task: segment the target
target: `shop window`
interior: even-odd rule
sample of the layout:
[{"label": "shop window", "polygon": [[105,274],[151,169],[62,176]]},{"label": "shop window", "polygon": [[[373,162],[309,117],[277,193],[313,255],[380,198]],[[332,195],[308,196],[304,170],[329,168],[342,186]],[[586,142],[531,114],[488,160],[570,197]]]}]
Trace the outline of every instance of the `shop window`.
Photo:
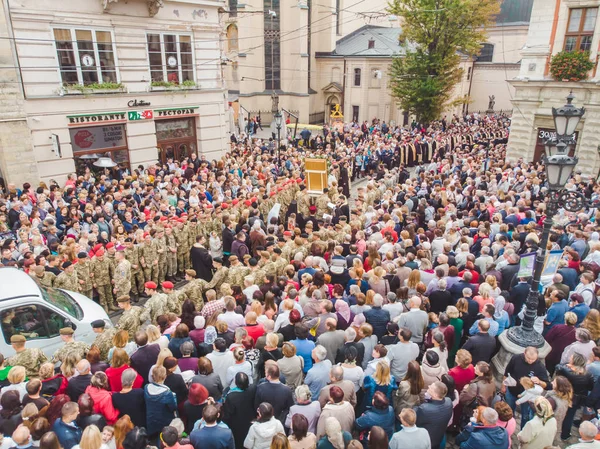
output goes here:
[{"label": "shop window", "polygon": [[179,84],[185,81],[194,81],[194,69],[192,39],[190,35],[166,34],[147,34],[147,40],[151,77],[152,81],[162,82],[161,81]]},{"label": "shop window", "polygon": [[117,164],[119,169],[129,170],[129,154],[126,137],[125,125],[121,124],[114,124],[112,125],[90,127],[79,127],[70,129],[71,144],[76,167],[77,174],[85,173],[87,169],[93,172],[102,171],[92,164],[100,157],[109,157]]},{"label": "shop window", "polygon": [[78,29],[54,29],[54,35],[59,65],[63,84],[79,84],[88,85],[94,83],[118,82],[118,76],[115,63],[115,52],[111,32],[105,31]]},{"label": "shop window", "polygon": [[2,330],[4,339],[6,343],[10,344],[10,339],[12,335],[23,335],[28,340],[36,340],[57,337],[60,329],[66,326],[65,317],[48,308],[35,304],[37,305],[25,305],[13,308],[3,311],[2,320]]},{"label": "shop window", "polygon": [[591,48],[598,11],[598,7],[595,8],[578,8],[570,9],[569,14],[569,19],[567,29],[565,36],[564,50],[569,52],[579,50],[588,52]]},{"label": "shop window", "polygon": [[359,68],[355,68],[354,71],[354,87],[360,87],[361,83],[361,69]]}]

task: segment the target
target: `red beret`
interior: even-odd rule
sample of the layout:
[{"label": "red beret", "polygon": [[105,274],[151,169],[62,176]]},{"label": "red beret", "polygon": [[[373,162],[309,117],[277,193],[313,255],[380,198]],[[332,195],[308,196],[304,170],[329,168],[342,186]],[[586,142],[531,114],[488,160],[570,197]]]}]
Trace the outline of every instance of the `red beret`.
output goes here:
[{"label": "red beret", "polygon": [[97,252],[101,247],[102,249],[102,244],[97,244],[93,247],[92,251],[95,252]]},{"label": "red beret", "polygon": [[270,195],[271,197],[275,196],[276,192],[271,192]]},{"label": "red beret", "polygon": [[208,203],[207,203],[205,207],[208,209],[212,209],[213,208],[212,204]]},{"label": "red beret", "polygon": [[162,282],[162,288],[172,289],[174,288],[174,284],[172,282],[168,281],[166,281]]},{"label": "red beret", "polygon": [[143,237],[144,239],[149,236],[150,236],[150,234],[146,232],[144,234],[143,232]]},{"label": "red beret", "polygon": [[309,210],[312,214],[312,212],[316,212],[317,209],[316,206],[313,205],[309,207]]},{"label": "red beret", "polygon": [[258,201],[256,197],[253,197],[249,200],[253,203]]},{"label": "red beret", "polygon": [[152,289],[156,289],[157,287],[156,283],[152,281],[149,281],[144,284],[145,288]]},{"label": "red beret", "polygon": [[185,221],[185,219],[183,218],[178,218],[177,221],[179,223],[184,223]]},{"label": "red beret", "polygon": [[284,231],[283,235],[286,236],[290,236],[293,234],[289,231]]},{"label": "red beret", "polygon": [[168,217],[164,216],[161,216],[160,218],[160,222],[161,221],[163,222],[168,220]]},{"label": "red beret", "polygon": [[296,183],[300,184],[301,183],[304,181],[300,178],[297,178],[296,181]]},{"label": "red beret", "polygon": [[100,248],[101,249],[98,249],[95,253],[96,256],[103,256],[104,254],[104,249]]},{"label": "red beret", "polygon": [[184,214],[183,212],[180,216],[183,218],[187,218],[188,216],[188,214],[184,212]]},{"label": "red beret", "polygon": [[282,187],[278,187],[277,190],[277,192],[280,192],[284,189]]},{"label": "red beret", "polygon": [[108,242],[110,243],[106,244],[106,249],[109,249],[114,247],[115,246],[113,242]]},{"label": "red beret", "polygon": [[245,200],[244,203],[246,206],[251,206],[252,202],[249,200]]},{"label": "red beret", "polygon": [[233,198],[232,203],[234,206],[238,204],[239,202],[240,201],[236,198],[237,199],[234,199]]},{"label": "red beret", "polygon": [[221,205],[222,209],[226,209],[230,206],[226,203],[222,203]]}]

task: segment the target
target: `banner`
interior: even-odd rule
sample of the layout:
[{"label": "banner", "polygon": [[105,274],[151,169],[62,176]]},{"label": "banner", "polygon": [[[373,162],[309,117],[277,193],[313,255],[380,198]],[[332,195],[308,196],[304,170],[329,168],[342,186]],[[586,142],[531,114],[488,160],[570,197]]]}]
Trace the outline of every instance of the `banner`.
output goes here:
[{"label": "banner", "polygon": [[559,262],[563,256],[564,252],[563,250],[555,250],[549,252],[547,256],[542,274],[542,276],[553,276],[556,272],[558,268]]},{"label": "banner", "polygon": [[520,268],[517,274],[517,278],[526,277],[532,277],[533,275],[535,263],[536,253],[530,253],[522,255],[520,259]]}]

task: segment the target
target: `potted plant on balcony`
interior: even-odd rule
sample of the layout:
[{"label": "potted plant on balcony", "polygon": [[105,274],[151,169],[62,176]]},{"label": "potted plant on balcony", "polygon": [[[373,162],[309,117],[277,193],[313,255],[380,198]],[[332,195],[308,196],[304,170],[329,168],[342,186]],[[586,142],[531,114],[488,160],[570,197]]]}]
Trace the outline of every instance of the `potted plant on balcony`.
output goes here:
[{"label": "potted plant on balcony", "polygon": [[69,95],[94,94],[103,93],[101,94],[112,93],[121,93],[126,91],[125,87],[122,83],[110,82],[105,82],[103,83],[90,83],[85,85],[81,84],[65,84],[63,87],[63,92]]},{"label": "potted plant on balcony", "polygon": [[550,71],[554,79],[561,81],[571,81],[575,82],[587,79],[588,77],[589,71],[593,69],[594,63],[589,59],[590,55],[588,51],[574,51],[572,52],[562,51],[553,56],[550,63]]}]

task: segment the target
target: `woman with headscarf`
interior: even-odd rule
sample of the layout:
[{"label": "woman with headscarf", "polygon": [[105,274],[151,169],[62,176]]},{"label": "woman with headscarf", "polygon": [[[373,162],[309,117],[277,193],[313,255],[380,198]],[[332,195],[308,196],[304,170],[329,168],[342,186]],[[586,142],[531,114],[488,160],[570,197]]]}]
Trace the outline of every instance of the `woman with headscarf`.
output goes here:
[{"label": "woman with headscarf", "polygon": [[552,446],[557,430],[557,423],[553,413],[552,406],[546,398],[542,397],[538,397],[533,404],[534,416],[531,420],[527,422],[523,429],[519,432],[517,436],[521,449],[542,449],[548,446]]},{"label": "woman with headscarf", "polygon": [[502,296],[497,296],[494,301],[495,311],[493,316],[494,320],[498,323],[498,328],[497,335],[500,335],[503,331],[509,327],[510,323],[510,319],[508,313],[504,309],[505,304],[507,300]]},{"label": "woman with headscarf", "polygon": [[354,315],[351,311],[349,306],[347,302],[343,300],[339,300],[335,302],[335,307],[337,319],[337,330],[346,330],[350,325],[354,319]]},{"label": "woman with headscarf", "polygon": [[342,427],[337,419],[338,418],[330,417],[325,421],[325,435],[321,438],[317,444],[317,449],[346,449],[352,438],[350,432],[342,431]]},{"label": "woman with headscarf", "polygon": [[207,326],[205,330],[204,337],[204,342],[198,345],[198,356],[204,356],[211,353],[213,350],[213,346],[214,342],[217,338],[217,332],[215,326]]}]

